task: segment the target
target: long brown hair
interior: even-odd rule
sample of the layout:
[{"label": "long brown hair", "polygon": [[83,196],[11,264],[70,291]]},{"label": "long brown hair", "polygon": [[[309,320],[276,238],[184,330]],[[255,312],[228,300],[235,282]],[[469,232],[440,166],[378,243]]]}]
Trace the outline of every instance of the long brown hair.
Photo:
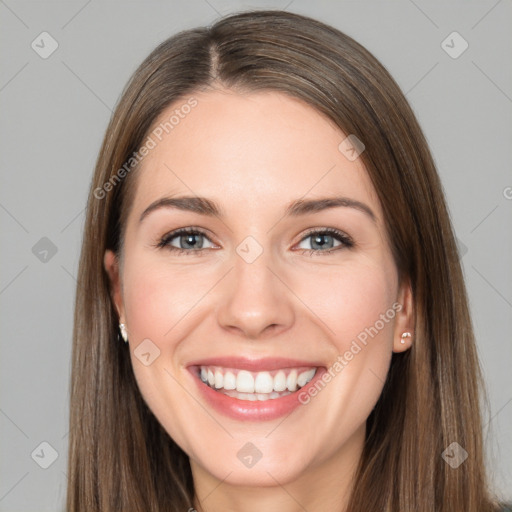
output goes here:
[{"label": "long brown hair", "polygon": [[[194,489],[188,456],[178,447],[148,409],[138,389],[126,346],[118,340],[118,318],[110,297],[108,278],[103,266],[105,249],[122,252],[122,236],[134,173],[126,164],[143,144],[154,121],[166,107],[217,85],[243,91],[273,90],[304,100],[333,121],[346,134],[354,134],[367,146],[361,157],[382,205],[393,254],[400,277],[410,280],[415,304],[415,338],[411,350],[393,355],[390,370],[380,399],[367,420],[367,436],[348,511],[483,512],[495,510],[497,504],[488,491],[484,462],[480,405],[484,389],[457,248],[441,184],[426,140],[406,99],[389,73],[365,48],[340,31],[308,17],[277,10],[238,13],[222,19],[211,26],[184,31],[162,42],[140,65],[125,88],[108,126],[91,184],[79,271],[74,323],[67,508],[69,512],[118,511],[184,511],[193,506]],[[455,441],[470,455],[456,470],[443,460],[442,452]]]}]

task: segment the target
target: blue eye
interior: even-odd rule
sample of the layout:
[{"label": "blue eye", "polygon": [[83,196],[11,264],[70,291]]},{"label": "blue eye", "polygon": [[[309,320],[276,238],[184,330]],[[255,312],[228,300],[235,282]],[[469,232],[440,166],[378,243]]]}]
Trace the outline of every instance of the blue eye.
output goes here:
[{"label": "blue eye", "polygon": [[[196,229],[184,228],[165,235],[160,241],[157,246],[160,248],[165,248],[178,253],[183,253],[200,252],[204,249],[202,240],[197,241],[197,237],[207,238],[205,233]],[[175,239],[179,239],[179,247],[174,246],[171,242]]]},{"label": "blue eye", "polygon": [[[312,249],[299,249],[301,253],[311,253],[311,255],[318,254],[328,254],[341,249],[344,247],[353,247],[354,243],[350,237],[338,230],[331,228],[327,228],[322,230],[314,230],[309,232],[301,241],[301,243],[311,238],[311,244]],[[334,244],[334,240],[338,240],[340,242],[336,247]],[[315,250],[315,248],[320,248],[320,250]],[[328,248],[325,251],[324,248]]]},{"label": "blue eye", "polygon": [[[178,254],[199,254],[209,247],[204,248],[204,239],[209,240],[205,233],[199,230],[192,228],[183,228],[165,235],[158,243],[157,247],[166,249]],[[350,237],[338,230],[331,228],[327,228],[320,230],[312,230],[299,242],[302,243],[308,239],[312,240],[310,249],[299,248],[300,253],[320,254],[329,254],[345,247],[351,247],[355,244]],[[338,246],[334,245],[334,240],[339,241]],[[174,240],[178,240],[178,246],[175,245]]]}]

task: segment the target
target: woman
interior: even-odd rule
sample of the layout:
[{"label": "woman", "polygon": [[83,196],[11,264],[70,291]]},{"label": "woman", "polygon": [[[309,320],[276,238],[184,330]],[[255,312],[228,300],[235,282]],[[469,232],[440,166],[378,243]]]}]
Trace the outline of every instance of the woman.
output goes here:
[{"label": "woman", "polygon": [[68,511],[302,510],[479,512],[499,510],[488,489],[483,459],[479,394],[481,378],[463,278],[440,180],[421,130],[401,91],[382,65],[358,43],[337,30],[310,18],[279,11],[258,11],[229,16],[209,27],[185,31],[165,41],[148,56],[128,83],[108,127],[92,183],[79,272],[74,337],[68,501]]}]

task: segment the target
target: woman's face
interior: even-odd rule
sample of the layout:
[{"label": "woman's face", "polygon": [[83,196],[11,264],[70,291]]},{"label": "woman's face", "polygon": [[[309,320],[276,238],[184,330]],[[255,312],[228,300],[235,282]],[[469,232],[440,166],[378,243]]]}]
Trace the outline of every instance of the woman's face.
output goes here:
[{"label": "woman's face", "polygon": [[[407,349],[410,343],[400,344],[401,332],[412,329],[410,288],[399,286],[397,272],[386,237],[380,204],[363,164],[338,128],[307,104],[277,92],[242,93],[220,90],[195,94],[197,106],[179,110],[187,98],[169,107],[152,127],[168,120],[176,109],[180,111],[179,122],[153,133],[155,147],[149,150],[138,172],[134,200],[128,217],[121,269],[111,251],[105,254],[105,264],[111,278],[120,320],[126,324],[134,373],[144,399],[167,432],[190,457],[194,474],[241,485],[282,485],[318,469],[355,467],[364,441],[365,423],[382,390],[393,352]],[[332,202],[309,203],[330,198]]]}]

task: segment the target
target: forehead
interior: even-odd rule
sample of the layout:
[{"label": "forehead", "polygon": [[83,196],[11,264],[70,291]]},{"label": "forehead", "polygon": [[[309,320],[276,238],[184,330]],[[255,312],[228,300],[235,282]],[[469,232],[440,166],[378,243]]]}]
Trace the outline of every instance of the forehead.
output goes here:
[{"label": "forehead", "polygon": [[[194,103],[187,97],[167,107],[153,124],[149,134],[155,145],[143,159],[138,173],[134,209],[140,211],[150,202],[163,196],[180,194],[207,196],[220,203],[255,211],[276,208],[297,199],[341,195],[364,201],[371,205],[378,217],[381,213],[378,200],[368,175],[360,159],[352,160],[339,148],[347,136],[330,120],[308,104],[282,93],[269,91],[241,94],[227,89],[193,94]],[[193,108],[181,108],[185,104],[195,104]]]}]

